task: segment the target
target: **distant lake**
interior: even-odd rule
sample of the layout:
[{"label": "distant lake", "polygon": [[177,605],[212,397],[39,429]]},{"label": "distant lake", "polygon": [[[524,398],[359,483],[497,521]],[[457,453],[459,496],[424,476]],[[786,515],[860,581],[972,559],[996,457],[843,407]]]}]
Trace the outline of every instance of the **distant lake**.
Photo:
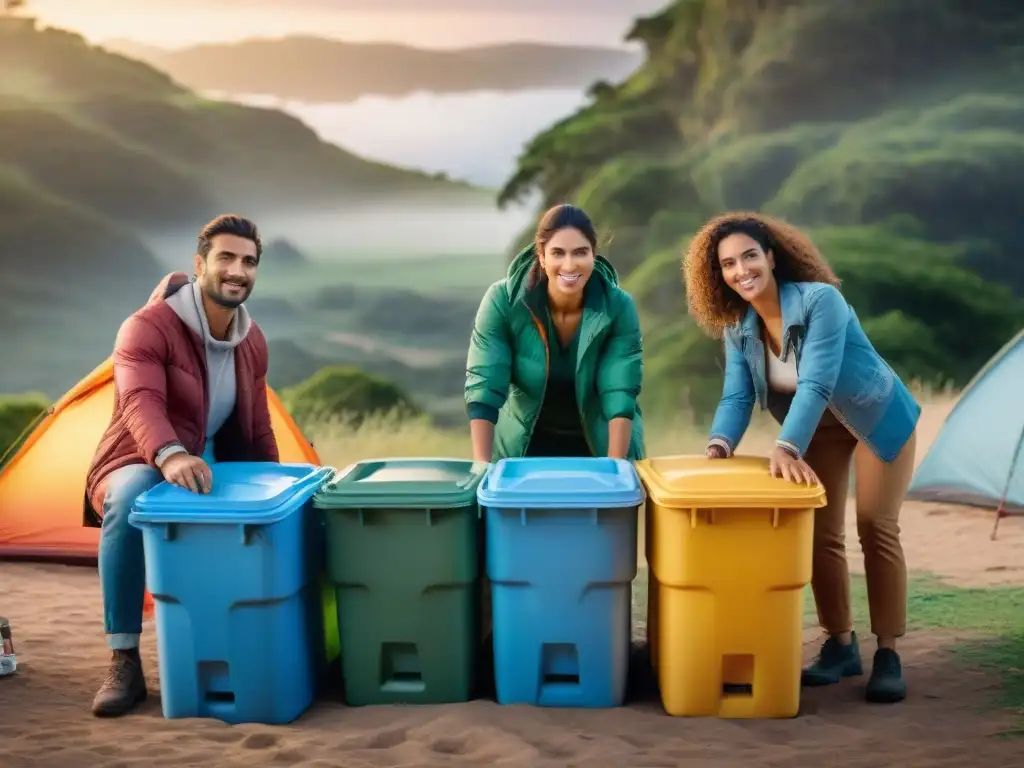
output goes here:
[{"label": "distant lake", "polygon": [[538,89],[515,92],[497,92],[485,91],[455,94],[438,94],[423,92],[400,98],[364,97],[352,102],[319,104],[289,101],[260,95],[208,93],[208,97],[285,110],[300,119],[325,139],[366,158],[434,173],[443,172],[452,177],[484,186],[499,187],[511,176],[524,145],[540,132],[584,105],[588,101],[582,90]]}]

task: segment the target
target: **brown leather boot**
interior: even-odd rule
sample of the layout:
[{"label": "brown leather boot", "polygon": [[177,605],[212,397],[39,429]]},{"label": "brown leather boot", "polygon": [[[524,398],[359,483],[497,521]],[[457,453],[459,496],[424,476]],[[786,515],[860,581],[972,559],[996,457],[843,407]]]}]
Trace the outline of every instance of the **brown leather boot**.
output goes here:
[{"label": "brown leather boot", "polygon": [[95,696],[92,707],[93,714],[99,717],[117,717],[127,713],[133,709],[147,697],[147,690],[139,650],[113,650],[108,676]]}]

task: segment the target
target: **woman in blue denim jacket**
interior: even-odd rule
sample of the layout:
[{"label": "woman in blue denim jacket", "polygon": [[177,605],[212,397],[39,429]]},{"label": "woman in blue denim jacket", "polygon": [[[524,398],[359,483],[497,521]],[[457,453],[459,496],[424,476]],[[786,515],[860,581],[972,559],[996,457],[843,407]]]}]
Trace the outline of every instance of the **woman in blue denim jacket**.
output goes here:
[{"label": "woman in blue denim jacket", "polygon": [[816,661],[801,674],[804,686],[828,685],[863,672],[852,621],[845,544],[845,516],[851,459],[856,467],[857,528],[864,556],[872,632],[878,640],[865,698],[874,702],[901,701],[907,693],[895,641],[905,633],[907,576],[898,527],[899,510],[913,472],[919,404],[867,338],[855,313],[838,290],[839,281],[810,240],[788,224],[755,213],[732,213],[710,220],[694,239],[683,262],[690,313],[708,334],[724,338],[726,363],[723,393],[713,421],[706,453],[709,458],[730,458],[748,427],[755,404],[770,412],[782,427],[769,461],[772,474],[799,483],[823,483],[828,503],[815,517],[812,587],[821,625],[827,636]]}]

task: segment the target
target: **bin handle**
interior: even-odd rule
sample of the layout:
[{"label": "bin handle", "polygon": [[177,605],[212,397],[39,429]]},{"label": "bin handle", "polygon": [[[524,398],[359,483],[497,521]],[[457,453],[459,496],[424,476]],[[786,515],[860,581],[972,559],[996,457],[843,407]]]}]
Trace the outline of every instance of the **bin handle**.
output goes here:
[{"label": "bin handle", "polygon": [[254,532],[255,526],[243,523],[244,524],[240,524],[241,544],[244,546],[248,546],[251,542]]},{"label": "bin handle", "polygon": [[[368,516],[367,513],[373,511],[366,508],[359,507],[358,511],[358,517],[360,525],[362,526],[366,524],[366,520]],[[430,527],[434,525],[435,521],[434,509],[426,509],[421,511],[425,512],[427,526]]]},{"label": "bin handle", "polygon": [[[779,528],[781,517],[781,508],[772,508],[772,528],[775,529]],[[689,508],[690,528],[695,530],[698,520],[698,508]],[[708,524],[714,524],[714,510],[711,510],[708,516]]]},{"label": "bin handle", "polygon": [[[589,518],[592,525],[596,526],[600,524],[600,508],[593,508],[589,510]],[[519,509],[520,517],[520,523],[523,527],[527,526],[528,508],[523,507]]]}]

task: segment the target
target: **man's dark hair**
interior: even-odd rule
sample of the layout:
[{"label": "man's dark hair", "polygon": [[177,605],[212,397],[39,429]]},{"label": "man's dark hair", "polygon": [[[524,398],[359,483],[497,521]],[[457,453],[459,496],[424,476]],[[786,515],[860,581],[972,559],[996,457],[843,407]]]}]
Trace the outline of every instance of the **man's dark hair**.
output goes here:
[{"label": "man's dark hair", "polygon": [[255,242],[257,253],[257,261],[259,261],[262,254],[262,244],[257,226],[253,221],[234,214],[226,214],[217,217],[204,226],[198,235],[197,244],[197,253],[205,259],[209,255],[212,245],[212,241],[216,236],[225,234],[239,237]]}]

